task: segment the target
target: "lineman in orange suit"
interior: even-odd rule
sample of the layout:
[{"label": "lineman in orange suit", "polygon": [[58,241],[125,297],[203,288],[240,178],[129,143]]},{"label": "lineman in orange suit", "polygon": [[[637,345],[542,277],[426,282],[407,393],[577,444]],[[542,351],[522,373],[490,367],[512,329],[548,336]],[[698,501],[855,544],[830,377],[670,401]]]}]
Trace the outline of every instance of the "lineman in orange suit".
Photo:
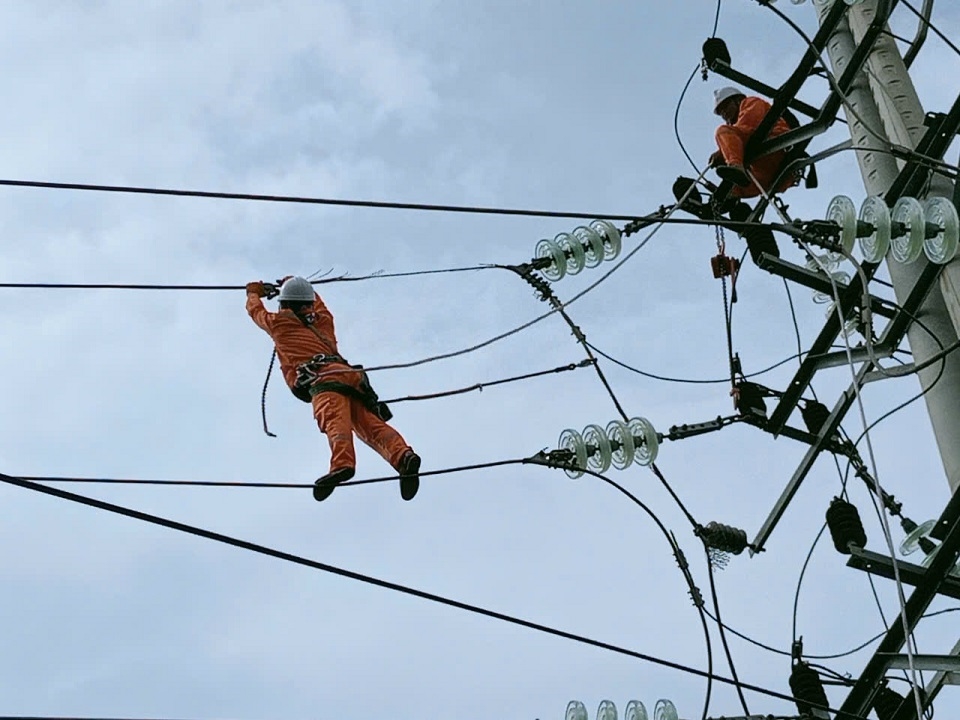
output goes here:
[{"label": "lineman in orange suit", "polygon": [[274,313],[264,307],[262,298],[277,295],[277,287],[261,281],[246,284],[246,308],[253,321],[273,338],[285,381],[297,397],[312,404],[314,416],[322,433],[326,434],[331,452],[330,471],[315,482],[313,494],[317,501],[325,500],[339,484],[354,477],[356,463],[353,433],[377,452],[399,472],[401,497],[411,500],[418,491],[421,460],[399,433],[386,423],[390,416],[383,403],[379,403],[363,372],[351,366],[339,355],[332,314],[307,280],[301,277],[288,277],[283,280],[279,289],[279,311]]},{"label": "lineman in orange suit", "polygon": [[[762,193],[744,170],[744,147],[772,106],[760,97],[746,96],[737,88],[727,86],[715,91],[715,113],[723,118],[726,123],[717,128],[715,137],[719,149],[710,156],[710,164],[717,167],[719,177],[735,182],[731,193],[733,197],[743,198],[756,197]],[[786,153],[783,149],[756,159],[749,166],[750,172],[765,191],[780,192],[796,184],[799,180],[795,175],[789,175],[775,188],[771,188],[779,173]],[[774,124],[766,137],[770,139],[785,133],[791,128],[782,116]]]}]

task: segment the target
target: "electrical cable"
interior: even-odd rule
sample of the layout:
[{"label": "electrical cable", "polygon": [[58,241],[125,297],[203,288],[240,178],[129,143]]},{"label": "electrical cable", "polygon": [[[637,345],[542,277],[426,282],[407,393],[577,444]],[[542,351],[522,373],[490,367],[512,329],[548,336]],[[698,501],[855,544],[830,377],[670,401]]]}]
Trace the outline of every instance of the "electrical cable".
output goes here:
[{"label": "electrical cable", "polygon": [[706,557],[710,591],[720,637],[732,679],[736,682],[735,688],[740,702],[746,716],[750,716],[750,711],[739,683],[739,679],[726,636],[725,628],[722,622],[714,571],[709,548],[704,541],[704,551]]},{"label": "electrical cable", "polygon": [[[906,651],[911,681],[914,686],[914,696],[918,718],[923,715],[922,701],[917,684],[917,672],[914,660],[916,650],[912,641],[912,635],[906,615],[906,600],[890,528],[885,515],[881,513],[881,523],[889,554],[893,563],[894,577],[900,608],[900,616],[906,641]],[[867,445],[868,454],[873,471],[873,477],[878,492],[883,493],[878,474],[878,467],[868,429],[869,425],[867,419],[860,386],[849,340],[846,333],[840,332],[844,340],[847,357],[847,362],[852,378],[852,385]],[[841,329],[845,321],[842,310],[839,290],[834,277],[827,269],[805,241],[801,239],[800,244],[813,259],[817,265],[827,276],[830,282],[835,304],[835,310]],[[869,349],[871,343],[869,326],[867,322],[868,327],[864,335]],[[865,303],[864,311],[866,315],[869,311],[869,303]],[[863,274],[862,268],[855,262],[859,274]],[[867,284],[864,278],[864,292],[867,293]]]},{"label": "electrical cable", "polygon": [[[314,483],[251,482],[243,481],[156,480],[121,478],[91,478],[17,475],[20,479],[35,483],[62,483],[170,486],[223,487],[293,489],[314,488]],[[420,477],[443,475],[468,471],[492,468],[524,463],[524,459],[510,459],[465,465],[435,470],[418,472]],[[355,479],[341,483],[337,487],[374,484],[398,480],[400,475],[394,474],[366,479]]]},{"label": "electrical cable", "polygon": [[604,218],[610,220],[630,221],[637,218],[633,215],[627,215],[490,207],[380,201],[246,193],[240,193],[103,184],[54,182],[29,180],[0,179],[0,186],[149,195],[252,201],[371,208],[515,216],[587,219]]},{"label": "electrical cable", "polygon": [[534,378],[552,374],[571,371],[591,365],[596,362],[589,359],[576,363],[572,363],[547,370],[538,371],[482,383],[476,383],[470,386],[451,390],[419,395],[410,395],[384,400],[385,403],[390,404],[408,401],[415,401],[442,398],[474,391],[481,391],[485,388]]},{"label": "electrical cable", "polygon": [[[804,658],[823,660],[838,659],[852,655],[862,650],[883,637],[887,633],[881,632],[853,648],[842,652],[837,653],[820,655],[804,653]],[[724,629],[748,643],[771,653],[787,657],[792,657],[792,653],[786,650],[770,646],[743,633],[728,625],[724,624]],[[955,612],[960,612],[960,607],[953,607],[921,615],[924,619]],[[708,617],[716,623],[716,618],[708,612]]]},{"label": "electrical cable", "polygon": [[900,0],[901,4],[908,8],[915,15],[960,57],[960,48],[955,44],[927,18],[921,13],[907,0]]},{"label": "electrical cable", "polygon": [[[641,370],[622,361],[597,348],[592,343],[590,346],[597,354],[627,370],[648,378],[660,381],[683,384],[724,384],[729,382],[729,378],[704,379],[679,378],[660,375]],[[742,375],[746,379],[761,376],[805,355],[810,355],[806,351],[790,356],[762,370],[749,373]],[[840,348],[836,344],[833,348]]]},{"label": "electrical cable", "polygon": [[[723,384],[729,382],[729,378],[711,379],[696,379],[668,377],[647,372],[629,365],[600,350],[591,344],[591,348],[599,355],[613,363],[627,370],[648,378],[666,382],[685,384]],[[744,375],[745,378],[760,376],[784,365],[801,356],[802,355],[793,355],[773,365],[762,370]]]},{"label": "electrical cable", "polygon": [[[120,290],[181,291],[231,291],[244,290],[246,285],[180,284],[87,283],[28,283],[0,282],[0,288],[23,289],[75,289]],[[486,264],[473,266],[389,273],[380,272],[354,277],[346,275],[309,281],[314,285],[347,282],[357,282],[371,280],[441,274],[472,272],[491,269],[498,269],[498,266]]]},{"label": "electrical cable", "polygon": [[[639,243],[619,261],[592,283],[565,302],[553,307],[548,311],[529,321],[487,340],[469,347],[458,350],[440,354],[423,359],[401,363],[396,363],[369,368],[365,371],[370,372],[393,369],[404,369],[454,357],[465,355],[493,344],[525,330],[554,314],[568,307],[596,288],[636,255],[664,226],[663,219],[658,219],[653,227]],[[679,203],[666,212],[666,219],[676,210]],[[694,186],[692,184],[686,195],[691,192]]]},{"label": "electrical cable", "polygon": [[827,527],[826,521],[824,522],[814,539],[807,554],[798,578],[796,590],[794,595],[792,629],[792,648],[797,642],[797,623],[800,592],[807,568],[818,543]]},{"label": "electrical cable", "polygon": [[[686,582],[694,605],[698,611],[704,633],[708,667],[706,678],[707,682],[702,718],[707,718],[712,691],[712,683],[714,679],[713,668],[714,664],[711,639],[706,619],[706,614],[700,594],[695,584],[684,554],[672,533],[666,527],[658,516],[644,503],[620,484],[601,473],[592,470],[588,468],[581,468],[583,472],[606,483],[625,496],[644,511],[654,522],[669,544]],[[734,675],[732,680],[738,690],[741,686],[739,679]]]},{"label": "electrical cable", "polygon": [[673,119],[675,137],[682,152],[695,171],[699,169],[697,165],[687,150],[682,140],[679,130],[679,115],[684,98],[689,87],[695,77],[702,67],[699,63],[695,67],[684,85],[676,106]]},{"label": "electrical cable", "polygon": [[[303,557],[205,529],[59,489],[33,483],[23,479],[0,473],[1,482],[145,522],[289,562],[451,607],[609,651],[682,672],[730,685],[736,684],[732,679],[659,657],[643,653],[464,602]],[[740,682],[742,689],[795,703],[793,696],[756,685]],[[512,464],[526,463],[530,460],[513,460]],[[838,709],[824,708],[835,715]],[[858,720],[869,720],[860,716]]]},{"label": "electrical cable", "polygon": [[[673,122],[673,127],[676,140],[683,154],[696,172],[700,169],[687,150],[682,140],[679,130],[679,116],[684,99],[689,88],[697,73],[702,70],[702,66],[699,62],[694,68],[684,85],[675,107]],[[722,0],[717,0],[716,8],[711,37],[716,37],[719,22]]]}]

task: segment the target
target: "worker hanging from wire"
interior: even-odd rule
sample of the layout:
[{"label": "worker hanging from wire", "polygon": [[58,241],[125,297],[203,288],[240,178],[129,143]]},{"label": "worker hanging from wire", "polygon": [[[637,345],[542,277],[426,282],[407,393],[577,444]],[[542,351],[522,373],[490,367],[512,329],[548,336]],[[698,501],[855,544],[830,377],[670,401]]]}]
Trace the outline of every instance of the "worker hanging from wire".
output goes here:
[{"label": "worker hanging from wire", "polygon": [[[756,96],[747,96],[738,88],[727,86],[714,91],[714,113],[725,121],[716,129],[715,137],[718,148],[709,158],[709,163],[722,179],[731,181],[733,185],[730,195],[737,198],[747,198],[759,196],[764,192],[781,192],[797,184],[800,178],[794,173],[788,173],[773,187],[780,174],[787,154],[786,150],[779,150],[754,159],[748,166],[749,174],[744,166],[744,155],[745,147],[772,106],[768,101]],[[771,139],[784,134],[792,128],[784,117],[779,117],[766,136]]]},{"label": "worker hanging from wire", "polygon": [[[361,366],[352,366],[339,355],[332,313],[307,279],[289,275],[278,285],[257,281],[246,284],[246,308],[253,321],[273,338],[284,379],[296,397],[312,404],[313,413],[321,432],[327,436],[331,452],[330,471],[315,482],[313,494],[317,502],[326,499],[339,484],[352,478],[355,474],[356,460],[353,433],[378,453],[400,474],[400,492],[403,500],[411,500],[418,491],[421,460],[399,433],[386,422],[392,417],[386,405],[378,400]],[[279,312],[270,312],[264,307],[262,299],[279,295]]]}]

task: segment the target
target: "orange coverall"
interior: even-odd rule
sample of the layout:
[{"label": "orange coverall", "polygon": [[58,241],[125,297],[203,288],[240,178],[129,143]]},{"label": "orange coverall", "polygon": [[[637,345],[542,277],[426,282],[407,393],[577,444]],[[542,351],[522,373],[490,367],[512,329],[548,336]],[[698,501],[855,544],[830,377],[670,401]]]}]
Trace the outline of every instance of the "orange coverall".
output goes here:
[{"label": "orange coverall", "polygon": [[[404,454],[410,447],[399,433],[356,399],[330,390],[312,396],[313,414],[322,433],[327,436],[331,452],[330,471],[356,466],[353,432],[395,468]],[[289,309],[282,309],[275,313],[267,310],[257,293],[247,290],[246,309],[253,321],[273,338],[284,379],[291,388],[295,386],[298,365],[318,354],[338,355],[333,316],[321,298],[316,293],[311,311],[315,317],[316,334],[309,328]],[[361,372],[342,363],[326,363],[318,374],[318,381],[333,380],[358,388],[361,381]]]},{"label": "orange coverall", "polygon": [[[718,127],[715,134],[717,145],[727,165],[743,166],[745,146],[771,107],[770,103],[759,97],[752,96],[742,99],[736,124],[725,124]],[[766,191],[770,191],[771,185],[780,171],[786,152],[781,150],[756,159],[749,165],[749,170]],[[762,194],[752,181],[746,186],[734,186],[731,192],[732,196],[742,198],[756,197]],[[774,124],[767,137],[774,138],[787,132],[791,128],[781,116]],[[798,179],[788,175],[774,191],[780,192],[796,184]]]}]

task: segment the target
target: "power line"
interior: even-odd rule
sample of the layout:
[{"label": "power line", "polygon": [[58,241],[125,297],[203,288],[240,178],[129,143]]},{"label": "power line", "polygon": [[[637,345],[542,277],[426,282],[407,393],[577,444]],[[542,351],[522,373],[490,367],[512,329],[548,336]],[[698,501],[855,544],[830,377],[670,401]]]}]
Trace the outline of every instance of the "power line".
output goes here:
[{"label": "power line", "polygon": [[409,401],[417,401],[447,397],[474,391],[481,391],[485,388],[534,378],[552,374],[571,371],[592,365],[596,362],[588,358],[578,363],[572,363],[547,370],[538,371],[482,383],[476,383],[470,386],[451,390],[419,395],[410,395],[382,401],[389,404]]},{"label": "power line", "polygon": [[[659,375],[642,370],[628,364],[610,355],[591,344],[591,348],[599,355],[627,370],[648,378],[665,382],[685,384],[725,384],[730,382],[729,378],[709,379],[682,378]],[[756,377],[772,371],[796,359],[803,357],[807,353],[801,352],[792,355],[764,369],[742,375],[746,378]]]},{"label": "power line", "polygon": [[[56,289],[115,290],[178,291],[235,291],[245,289],[245,285],[187,284],[145,284],[123,283],[52,283],[30,282],[0,282],[0,288],[49,290]],[[456,273],[462,273],[499,268],[494,265],[476,265],[474,266],[387,273],[379,272],[353,277],[346,275],[309,281],[312,285],[373,280],[382,279]]]},{"label": "power line", "polygon": [[104,184],[55,182],[31,180],[0,179],[0,186],[148,195],[302,204],[441,212],[517,216],[589,219],[602,218],[613,220],[630,221],[636,219],[637,215],[626,215],[493,207],[381,201],[247,193],[241,193]]},{"label": "power line", "polygon": [[928,19],[915,8],[911,3],[906,0],[901,0],[902,4],[906,6],[916,16],[957,54],[960,55],[960,48],[954,43]]},{"label": "power line", "polygon": [[[273,548],[93,498],[38,484],[19,478],[0,473],[0,482],[148,523],[277,559],[440,604],[576,642],[704,678],[711,677],[715,681],[731,685],[736,684],[734,680],[679,663],[534,622],[415,588],[289,553]],[[761,694],[793,702],[797,699],[793,696],[749,683],[740,683],[742,688]],[[528,460],[513,460],[513,464],[524,463]],[[827,708],[830,712],[837,713],[837,709]]]},{"label": "power line", "polygon": [[[224,487],[259,489],[296,489],[313,488],[313,483],[258,482],[238,481],[176,480],[162,479],[158,480],[150,479],[34,476],[18,475],[20,479],[30,482],[39,483],[102,484],[127,485],[168,486]],[[523,459],[509,459],[420,472],[420,477],[435,476],[504,466],[524,463]],[[396,474],[365,479],[356,479],[342,483],[337,487],[355,486],[381,483],[398,480],[400,476]]]}]

